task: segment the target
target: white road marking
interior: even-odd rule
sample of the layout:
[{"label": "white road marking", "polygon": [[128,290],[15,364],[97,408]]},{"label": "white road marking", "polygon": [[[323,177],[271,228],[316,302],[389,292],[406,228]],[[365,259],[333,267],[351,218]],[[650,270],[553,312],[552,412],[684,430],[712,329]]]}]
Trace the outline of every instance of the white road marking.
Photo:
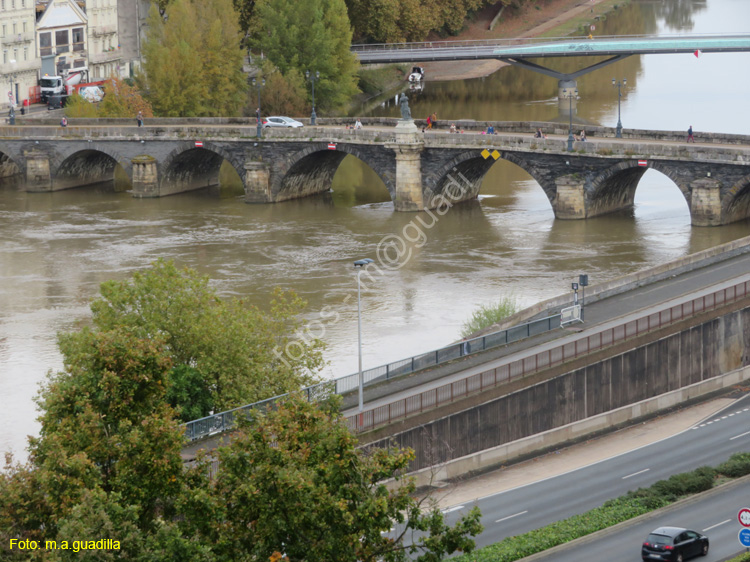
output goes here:
[{"label": "white road marking", "polygon": [[650,469],[647,468],[638,472],[622,477],[622,479],[627,479],[633,476],[635,476],[649,471]]},{"label": "white road marking", "polygon": [[462,505],[456,506],[442,510],[442,513],[445,514],[462,509],[463,508],[464,508],[465,507]]},{"label": "white road marking", "polygon": [[731,438],[730,437],[730,441],[747,435],[750,434],[750,431],[743,433],[735,436]]},{"label": "white road marking", "polygon": [[528,510],[521,512],[508,516],[495,521],[495,523],[498,523],[515,517],[528,513]]},{"label": "white road marking", "polygon": [[721,522],[702,530],[702,532],[706,532],[710,530],[732,521],[732,519],[728,519],[726,520]]}]

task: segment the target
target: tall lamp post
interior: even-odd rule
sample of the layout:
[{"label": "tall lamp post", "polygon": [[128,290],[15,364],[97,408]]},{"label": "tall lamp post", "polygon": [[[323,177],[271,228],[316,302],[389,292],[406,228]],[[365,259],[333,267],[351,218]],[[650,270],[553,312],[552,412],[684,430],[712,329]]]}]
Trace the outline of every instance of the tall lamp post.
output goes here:
[{"label": "tall lamp post", "polygon": [[8,116],[9,116],[9,125],[15,125],[15,107],[14,90],[15,72],[15,68],[16,60],[12,59],[10,62],[13,69],[10,74],[10,90],[8,95],[10,108]]},{"label": "tall lamp post", "polygon": [[256,136],[261,139],[262,136],[262,123],[261,100],[261,87],[265,85],[265,79],[260,80],[256,80],[256,78],[252,78],[252,86],[255,87],[257,86],[258,94],[258,112],[257,125]]},{"label": "tall lamp post", "polygon": [[622,138],[621,108],[621,88],[627,85],[626,79],[624,77],[621,81],[617,81],[614,77],[612,80],[612,85],[617,87],[618,91],[618,120],[616,128],[616,138]]},{"label": "tall lamp post", "polygon": [[365,266],[375,261],[369,258],[366,258],[355,261],[354,264],[355,268],[359,268],[357,274],[357,282],[358,296],[357,300],[358,308],[358,383],[358,410],[361,415],[363,409],[363,382],[362,359],[362,348],[361,325],[361,300],[360,296],[361,292],[361,274]]},{"label": "tall lamp post", "polygon": [[311,121],[311,125],[316,125],[315,97],[315,81],[319,79],[320,75],[318,71],[311,73],[308,69],[305,74],[306,78],[312,83],[312,106]]},{"label": "tall lamp post", "polygon": [[579,91],[575,88],[571,89],[566,88],[563,91],[564,96],[569,100],[569,129],[568,144],[567,149],[569,152],[573,152],[573,146],[574,138],[572,130],[572,103],[573,99],[577,97]]}]

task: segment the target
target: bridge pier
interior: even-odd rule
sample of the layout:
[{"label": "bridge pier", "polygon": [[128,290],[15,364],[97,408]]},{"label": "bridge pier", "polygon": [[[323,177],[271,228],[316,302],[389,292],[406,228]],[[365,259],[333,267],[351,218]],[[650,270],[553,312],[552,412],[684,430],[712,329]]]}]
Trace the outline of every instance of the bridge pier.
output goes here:
[{"label": "bridge pier", "polygon": [[268,203],[273,202],[270,183],[270,172],[267,164],[256,161],[246,161],[244,165],[245,173],[244,183],[245,187],[245,203]]},{"label": "bridge pier", "polygon": [[31,192],[45,192],[52,191],[52,183],[50,169],[49,158],[47,154],[33,150],[24,153],[26,160],[26,191]]},{"label": "bridge pier", "polygon": [[552,203],[555,217],[559,219],[585,219],[587,215],[584,182],[578,174],[571,174],[555,178],[556,189],[556,197]]},{"label": "bridge pier", "polygon": [[396,186],[394,202],[394,210],[399,211],[420,211],[425,209],[424,193],[423,189],[421,167],[421,156],[424,149],[424,141],[413,120],[399,120],[396,127],[396,143],[386,143],[386,147],[394,151],[396,155]]},{"label": "bridge pier", "polygon": [[577,91],[577,80],[558,80],[558,106],[560,114],[567,116],[572,112],[575,115],[577,107],[577,95],[571,95],[572,92]]},{"label": "bridge pier", "polygon": [[132,165],[132,196],[138,198],[146,198],[159,197],[158,171],[156,159],[150,156],[143,155],[134,157],[131,161]]},{"label": "bridge pier", "polygon": [[722,224],[722,201],[720,191],[720,184],[718,180],[707,177],[703,177],[690,183],[691,191],[691,223],[695,226],[718,226]]}]

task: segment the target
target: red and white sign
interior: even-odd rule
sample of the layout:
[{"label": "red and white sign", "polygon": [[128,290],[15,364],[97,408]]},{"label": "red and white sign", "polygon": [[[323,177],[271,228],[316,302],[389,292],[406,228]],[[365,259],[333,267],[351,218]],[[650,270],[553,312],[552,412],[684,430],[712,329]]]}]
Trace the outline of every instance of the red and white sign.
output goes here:
[{"label": "red and white sign", "polygon": [[698,58],[702,55],[702,51],[701,50],[697,50],[693,53],[696,58]]},{"label": "red and white sign", "polygon": [[750,527],[750,509],[746,508],[741,508],[738,514],[738,519],[740,524],[745,527]]},{"label": "red and white sign", "polygon": [[195,147],[202,148],[203,146],[203,142],[201,141],[195,141]]},{"label": "red and white sign", "polygon": [[638,160],[638,166],[645,167],[649,166],[648,165],[648,161],[646,160]]},{"label": "red and white sign", "polygon": [[331,150],[336,150],[336,144],[334,143],[328,143],[328,149]]}]

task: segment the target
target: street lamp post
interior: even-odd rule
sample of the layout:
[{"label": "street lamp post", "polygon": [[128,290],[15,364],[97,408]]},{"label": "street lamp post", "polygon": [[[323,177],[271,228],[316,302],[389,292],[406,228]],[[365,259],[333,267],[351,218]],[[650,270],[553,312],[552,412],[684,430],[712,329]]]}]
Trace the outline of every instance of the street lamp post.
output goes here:
[{"label": "street lamp post", "polygon": [[569,102],[569,131],[567,151],[572,152],[573,148],[574,136],[572,130],[572,102],[574,98],[578,96],[578,89],[567,89],[567,87],[564,91],[564,95],[568,98]]},{"label": "street lamp post", "polygon": [[365,266],[375,261],[369,258],[354,261],[355,268],[359,268],[357,275],[357,282],[358,296],[357,300],[358,308],[358,383],[358,410],[361,415],[363,409],[363,382],[362,359],[362,348],[361,325],[361,274]]},{"label": "street lamp post", "polygon": [[621,108],[621,88],[627,85],[626,79],[624,77],[621,81],[617,81],[613,77],[612,82],[612,86],[617,86],[618,90],[618,120],[616,128],[616,138],[622,138]]},{"label": "street lamp post", "polygon": [[258,110],[257,125],[256,136],[261,139],[262,136],[262,123],[261,100],[261,87],[265,85],[265,79],[260,80],[256,80],[256,78],[252,78],[252,86],[255,87],[257,86],[258,94]]},{"label": "street lamp post", "polygon": [[585,287],[588,286],[588,274],[580,274],[579,277],[579,284],[581,288],[582,292],[581,305],[581,321],[585,320],[584,319],[585,292]]},{"label": "street lamp post", "polygon": [[[9,125],[15,125],[15,109],[14,88],[15,74],[13,69],[10,74],[10,82],[9,103],[10,107],[9,112]],[[15,69],[16,60],[11,60],[10,62],[14,69]]]},{"label": "street lamp post", "polygon": [[319,79],[320,75],[318,71],[311,73],[308,69],[305,74],[306,78],[312,83],[312,106],[311,121],[311,125],[316,125],[315,97],[315,81]]}]

